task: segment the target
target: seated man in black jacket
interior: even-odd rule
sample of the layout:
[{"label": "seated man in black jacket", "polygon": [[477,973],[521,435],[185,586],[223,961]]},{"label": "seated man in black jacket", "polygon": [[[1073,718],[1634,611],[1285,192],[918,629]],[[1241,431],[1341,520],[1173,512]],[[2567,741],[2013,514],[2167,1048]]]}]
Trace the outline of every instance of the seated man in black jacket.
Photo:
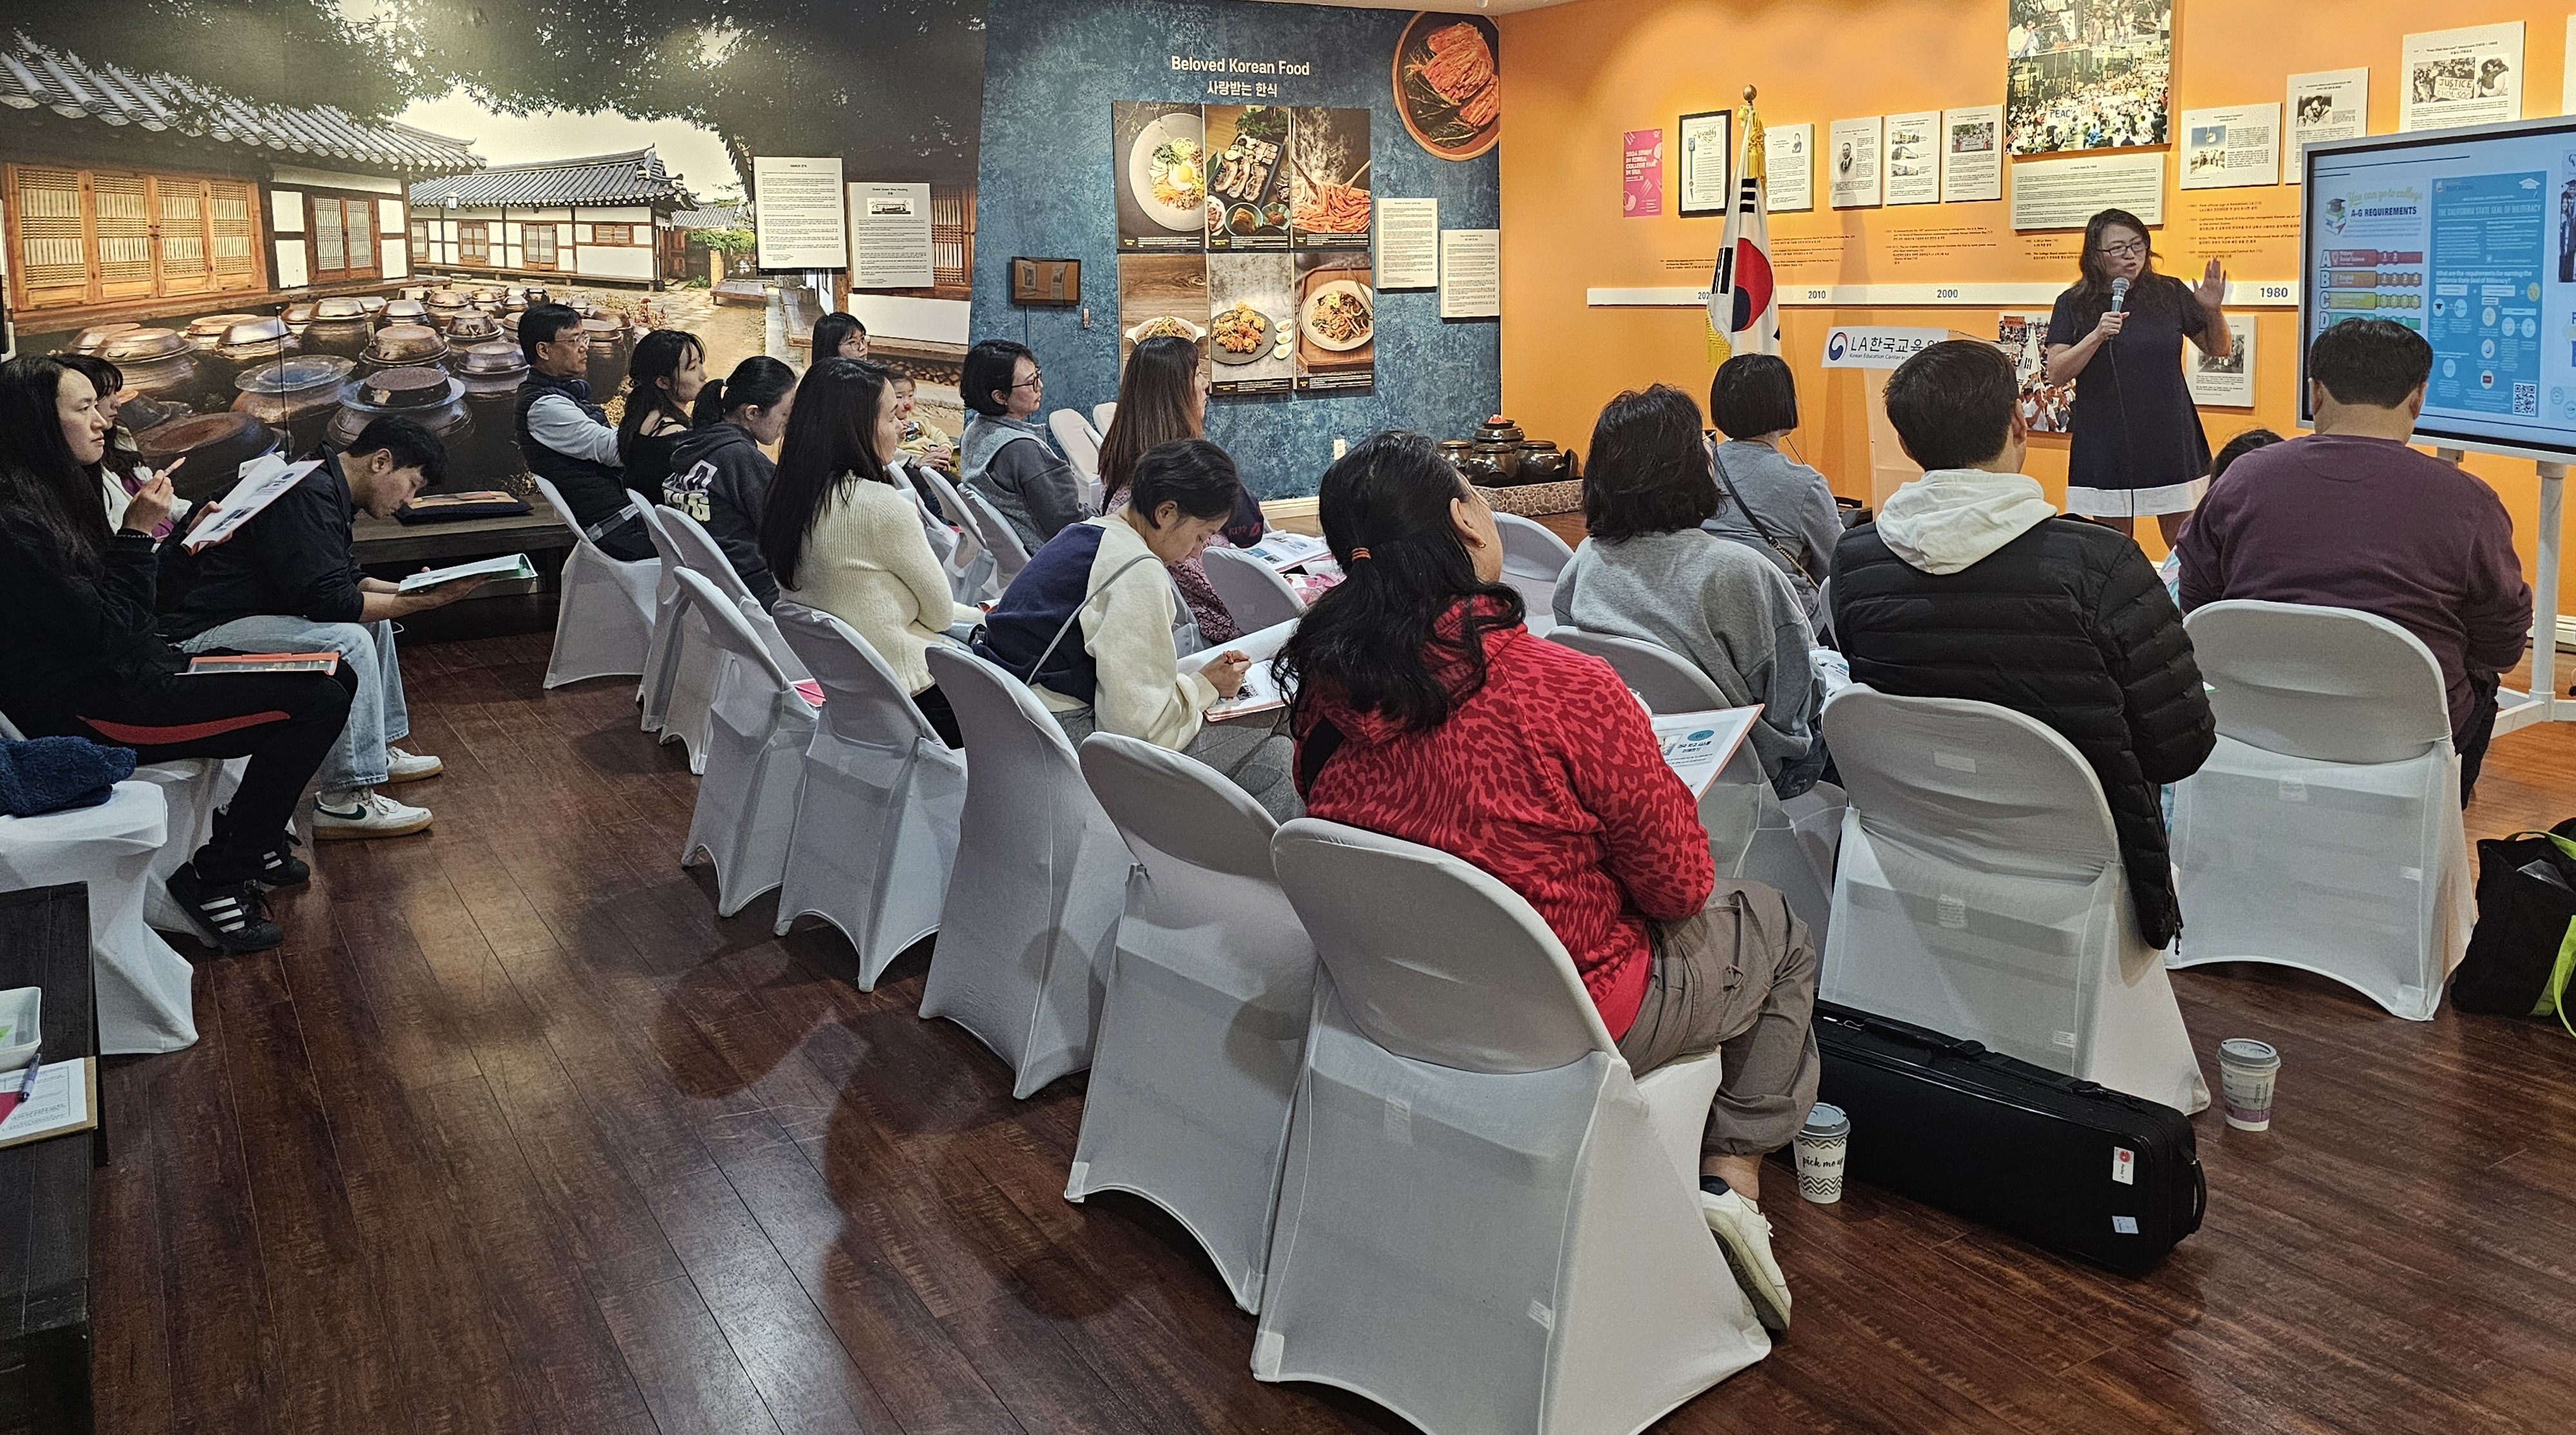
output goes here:
[{"label": "seated man in black jacket", "polygon": [[516,437],[531,473],[549,481],[570,507],[585,535],[611,557],[631,562],[656,556],[637,498],[625,485],[617,430],[608,424],[604,408],[594,402],[587,379],[589,343],[581,315],[566,305],[533,305],[520,316],[519,339],[530,369],[516,400]]},{"label": "seated man in black jacket", "polygon": [[2214,718],[2178,610],[2133,540],[2104,525],[2057,516],[2037,481],[2018,472],[2026,448],[2012,363],[1992,344],[1951,340],[1915,354],[1890,376],[1884,396],[1889,417],[1908,453],[1928,471],[1890,496],[1876,520],[1843,536],[1833,565],[1833,623],[1855,680],[1890,694],[1977,700],[2011,708],[2047,724],[2081,752],[2099,779],[2115,823],[2141,935],[2151,946],[2166,946],[2181,929],[2157,787],[2193,774],[2215,746]]},{"label": "seated man in black jacket", "polygon": [[439,440],[411,419],[381,418],[371,421],[345,453],[334,454],[227,538],[196,556],[194,586],[163,626],[184,652],[338,652],[357,680],[348,719],[318,772],[313,831],[317,839],[370,838],[420,832],[433,820],[429,810],[397,802],[376,791],[381,785],[435,777],[442,763],[394,745],[410,734],[391,620],[461,599],[481,584],[475,579],[405,595],[392,582],[365,576],[355,560],[353,524],[356,509],[386,518],[440,475],[446,456]]}]

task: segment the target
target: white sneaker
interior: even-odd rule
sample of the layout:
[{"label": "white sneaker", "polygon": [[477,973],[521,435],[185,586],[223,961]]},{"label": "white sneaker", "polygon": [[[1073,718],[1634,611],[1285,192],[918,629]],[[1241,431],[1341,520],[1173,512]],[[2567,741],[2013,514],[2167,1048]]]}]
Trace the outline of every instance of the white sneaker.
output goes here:
[{"label": "white sneaker", "polygon": [[378,838],[412,834],[430,827],[433,818],[429,809],[402,804],[370,788],[352,792],[317,794],[314,803],[313,837],[316,841]]},{"label": "white sneaker", "polygon": [[386,749],[389,781],[393,783],[402,783],[422,780],[441,775],[444,763],[436,756],[416,755],[401,748],[390,746]]},{"label": "white sneaker", "polygon": [[1771,1225],[1754,1204],[1732,1189],[1720,1195],[1702,1189],[1699,1198],[1705,1222],[1714,1234],[1738,1283],[1750,1299],[1759,1323],[1774,1333],[1786,1333],[1790,1323],[1791,1297],[1770,1245]]}]

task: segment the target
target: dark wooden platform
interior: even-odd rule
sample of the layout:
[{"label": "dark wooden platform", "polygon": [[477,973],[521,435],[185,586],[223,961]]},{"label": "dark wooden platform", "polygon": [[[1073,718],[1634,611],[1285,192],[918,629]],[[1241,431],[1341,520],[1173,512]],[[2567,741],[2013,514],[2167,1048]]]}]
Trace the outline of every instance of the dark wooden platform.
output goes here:
[{"label": "dark wooden platform", "polygon": [[[99,1428],[126,1435],[403,1432],[1115,1435],[1403,1430],[1396,1418],[1327,1389],[1259,1385],[1247,1372],[1252,1328],[1176,1226],[1139,1201],[1061,1199],[1083,1099],[1079,1078],[1015,1103],[1002,1065],[957,1027],[916,1017],[925,955],[908,955],[873,995],[855,991],[850,948],[826,929],[771,936],[772,902],[716,920],[708,878],[675,865],[695,789],[677,754],[637,733],[631,681],[541,691],[543,634],[407,649],[416,747],[445,757],[449,775],[402,792],[439,813],[430,836],[319,849],[315,884],[278,902],[287,947],[199,967],[197,1048],[118,1063],[105,1088],[120,1145],[96,1202]],[[2198,1118],[2211,1187],[2208,1226],[2148,1279],[2113,1278],[1866,1188],[1832,1209],[1801,1203],[1784,1171],[1765,1187],[1796,1304],[1796,1334],[1766,1361],[1683,1407],[1659,1432],[1884,1432],[1888,1435],[2566,1431],[2576,1340],[2576,1041],[2544,1024],[2457,1016],[2406,1024],[2323,982],[2250,969],[2175,976],[2198,1048],[2241,1034],[2278,1043],[2286,1058],[2274,1131],[2253,1136]],[[2498,741],[2471,828],[2492,834],[2576,814],[2576,731],[2519,732]]]},{"label": "dark wooden platform", "polygon": [[519,552],[536,555],[571,549],[575,543],[574,536],[538,498],[530,515],[410,525],[361,513],[354,522],[357,561],[370,568],[399,565],[409,568],[444,565]]},{"label": "dark wooden platform", "polygon": [[[0,1431],[10,1435],[86,1435],[92,1428],[91,1192],[93,1162],[105,1152],[103,1130],[88,1136],[72,1134],[0,1150]],[[0,988],[42,987],[42,1060],[65,1063],[97,1052],[86,888],[74,884],[0,893]]]}]

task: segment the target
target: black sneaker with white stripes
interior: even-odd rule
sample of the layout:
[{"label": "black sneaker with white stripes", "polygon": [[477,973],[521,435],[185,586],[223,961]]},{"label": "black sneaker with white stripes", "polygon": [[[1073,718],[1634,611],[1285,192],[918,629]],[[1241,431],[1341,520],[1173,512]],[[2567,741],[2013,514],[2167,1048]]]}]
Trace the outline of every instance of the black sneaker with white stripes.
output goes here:
[{"label": "black sneaker with white stripes", "polygon": [[256,882],[218,883],[202,878],[193,863],[180,866],[167,880],[167,889],[207,942],[230,954],[267,950],[283,943],[282,928],[267,916],[264,896]]},{"label": "black sneaker with white stripes", "polygon": [[301,885],[309,881],[311,874],[310,866],[293,851],[301,842],[292,831],[281,832],[277,843],[259,855],[259,869],[255,880],[270,888]]}]

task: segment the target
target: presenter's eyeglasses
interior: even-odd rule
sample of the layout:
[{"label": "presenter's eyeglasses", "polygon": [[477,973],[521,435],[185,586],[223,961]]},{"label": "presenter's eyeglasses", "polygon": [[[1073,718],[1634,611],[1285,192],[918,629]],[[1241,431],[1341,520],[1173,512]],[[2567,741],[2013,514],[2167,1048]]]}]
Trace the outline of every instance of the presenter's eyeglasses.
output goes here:
[{"label": "presenter's eyeglasses", "polygon": [[2106,257],[2116,258],[2135,257],[2143,255],[2148,247],[2142,239],[2102,245],[2096,252]]}]

